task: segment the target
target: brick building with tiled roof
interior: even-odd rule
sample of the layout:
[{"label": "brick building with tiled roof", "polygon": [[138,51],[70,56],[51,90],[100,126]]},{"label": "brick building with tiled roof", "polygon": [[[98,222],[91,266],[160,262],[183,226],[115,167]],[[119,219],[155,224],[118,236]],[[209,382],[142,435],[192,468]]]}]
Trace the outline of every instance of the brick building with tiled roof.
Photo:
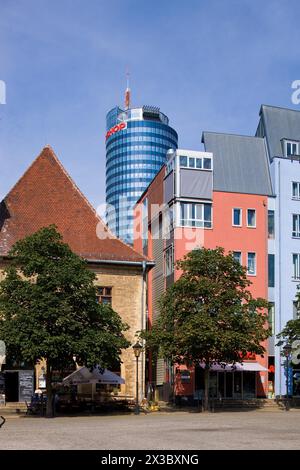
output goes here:
[{"label": "brick building with tiled roof", "polygon": [[[0,269],[8,262],[7,255],[15,242],[35,232],[43,227],[55,224],[63,237],[64,242],[68,243],[72,250],[86,260],[90,269],[95,272],[97,285],[99,289],[100,297],[105,301],[110,301],[113,308],[130,327],[126,335],[131,342],[135,342],[135,333],[145,327],[145,280],[146,272],[152,267],[153,263],[113,235],[84,196],[77,187],[60,162],[50,146],[46,146],[20,179],[0,204]],[[130,348],[122,354],[121,376],[125,379],[124,393],[134,396],[135,372],[135,361],[133,352]],[[144,392],[144,358],[141,357],[141,376],[139,381],[142,385],[141,396]],[[15,396],[12,401],[17,401]]]}]

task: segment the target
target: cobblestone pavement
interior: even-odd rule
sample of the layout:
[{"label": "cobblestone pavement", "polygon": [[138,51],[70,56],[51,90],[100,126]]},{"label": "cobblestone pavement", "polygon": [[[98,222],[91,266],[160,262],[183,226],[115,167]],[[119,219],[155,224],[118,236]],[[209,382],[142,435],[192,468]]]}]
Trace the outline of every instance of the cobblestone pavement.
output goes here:
[{"label": "cobblestone pavement", "polygon": [[250,411],[211,413],[199,413],[183,412],[142,414],[138,416],[131,415],[59,417],[53,419],[19,416],[8,416],[5,424],[0,430],[0,437],[1,449],[86,449],[111,450],[120,449],[124,450],[151,449],[155,450],[172,449],[300,449],[300,410],[286,411]]}]

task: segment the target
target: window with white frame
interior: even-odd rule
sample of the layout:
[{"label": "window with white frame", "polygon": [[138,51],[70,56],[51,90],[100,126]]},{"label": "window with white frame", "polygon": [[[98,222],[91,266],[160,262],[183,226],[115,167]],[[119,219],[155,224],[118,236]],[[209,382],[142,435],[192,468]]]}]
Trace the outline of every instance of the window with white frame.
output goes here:
[{"label": "window with white frame", "polygon": [[292,199],[299,200],[300,200],[300,182],[292,182]]},{"label": "window with white frame", "polygon": [[211,157],[190,157],[182,155],[181,155],[179,160],[180,162],[180,167],[185,168],[194,168],[198,169],[211,170],[212,168],[212,161]]},{"label": "window with white frame", "polygon": [[256,226],[256,210],[254,209],[247,209],[247,227],[255,228]]},{"label": "window with white frame", "polygon": [[293,223],[292,236],[295,238],[300,238],[300,214],[293,214]]},{"label": "window with white frame", "polygon": [[275,237],[275,211],[273,210],[268,210],[268,238],[270,239],[274,239]]},{"label": "window with white frame", "polygon": [[211,228],[212,224],[212,205],[208,203],[198,203],[180,202],[181,222],[181,226],[187,226],[203,228]]},{"label": "window with white frame", "polygon": [[286,152],[286,156],[299,155],[299,142],[295,141],[286,141],[285,144]]},{"label": "window with white frame", "polygon": [[275,303],[273,302],[269,302],[268,316],[268,320],[269,326],[271,330],[272,335],[276,334],[275,333]]},{"label": "window with white frame", "polygon": [[236,261],[240,263],[238,264],[242,264],[242,253],[239,251],[233,251],[232,253],[233,257],[235,260]]},{"label": "window with white frame", "polygon": [[173,205],[171,206],[167,206],[164,211],[163,214],[163,238],[165,239],[170,238],[170,234],[171,232],[174,228],[174,207]]},{"label": "window with white frame", "polygon": [[232,215],[232,225],[235,226],[239,226],[239,228],[242,224],[242,209],[238,208],[233,208]]},{"label": "window with white frame", "polygon": [[172,161],[167,162],[166,166],[166,170],[165,175],[168,175],[172,170],[173,172],[174,166],[174,159],[170,160]]},{"label": "window with white frame", "polygon": [[294,280],[299,280],[300,278],[300,255],[299,253],[295,253],[292,255],[293,263],[293,276],[292,276]]},{"label": "window with white frame", "polygon": [[256,275],[256,253],[252,252],[248,252],[247,259],[247,274],[250,275]]},{"label": "window with white frame", "polygon": [[164,256],[165,266],[164,273],[165,271],[165,276],[168,276],[174,272],[174,249],[173,245],[170,245],[165,251]]}]

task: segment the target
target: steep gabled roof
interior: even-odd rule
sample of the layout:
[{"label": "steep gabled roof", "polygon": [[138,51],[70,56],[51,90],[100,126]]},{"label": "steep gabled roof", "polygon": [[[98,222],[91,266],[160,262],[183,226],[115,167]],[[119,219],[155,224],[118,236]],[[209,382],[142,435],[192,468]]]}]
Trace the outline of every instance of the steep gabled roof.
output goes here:
[{"label": "steep gabled roof", "polygon": [[217,191],[232,192],[248,194],[268,195],[272,195],[272,188],[270,174],[268,157],[265,142],[263,138],[231,134],[227,134],[210,132],[203,132],[202,139],[206,151],[213,153],[213,189]]},{"label": "steep gabled roof", "polygon": [[260,111],[260,117],[263,123],[264,130],[266,137],[270,158],[277,156],[280,157],[284,156],[283,153],[282,139],[296,140],[300,141],[300,111],[291,109],[266,105],[262,105]]},{"label": "steep gabled roof", "polygon": [[109,230],[85,197],[80,191],[66,171],[50,146],[46,146],[0,204],[0,256],[6,256],[15,242],[35,232],[41,228],[52,224],[56,225],[64,240],[75,253],[88,260],[103,261],[119,261],[140,262],[148,260],[138,253],[131,247],[114,236]]}]

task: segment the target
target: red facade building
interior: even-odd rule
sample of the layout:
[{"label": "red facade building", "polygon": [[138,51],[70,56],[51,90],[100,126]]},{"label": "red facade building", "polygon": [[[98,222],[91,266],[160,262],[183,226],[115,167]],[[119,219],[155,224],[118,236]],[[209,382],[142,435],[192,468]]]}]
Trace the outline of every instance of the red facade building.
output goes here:
[{"label": "red facade building", "polygon": [[[263,139],[224,134],[204,133],[203,140],[205,151],[201,152],[183,150],[169,151],[167,163],[160,171],[138,201],[135,212],[135,249],[154,260],[155,266],[148,275],[148,328],[159,315],[158,300],[165,289],[179,278],[181,273],[173,267],[175,262],[183,258],[186,253],[197,247],[215,248],[219,246],[224,248],[226,253],[232,252],[234,257],[247,267],[247,272],[251,283],[250,290],[254,297],[268,298],[267,246],[268,234],[268,196],[272,196],[272,191],[265,147]],[[212,397],[244,399],[266,396],[268,388],[268,353],[263,357],[250,357],[233,372],[230,367],[224,370],[216,366],[210,372],[210,393]],[[203,395],[203,371],[201,367],[189,368],[185,366],[171,367],[163,359],[159,359],[154,367],[149,367],[149,381],[155,385],[161,399],[168,400],[174,392],[176,396],[191,402]]]}]

